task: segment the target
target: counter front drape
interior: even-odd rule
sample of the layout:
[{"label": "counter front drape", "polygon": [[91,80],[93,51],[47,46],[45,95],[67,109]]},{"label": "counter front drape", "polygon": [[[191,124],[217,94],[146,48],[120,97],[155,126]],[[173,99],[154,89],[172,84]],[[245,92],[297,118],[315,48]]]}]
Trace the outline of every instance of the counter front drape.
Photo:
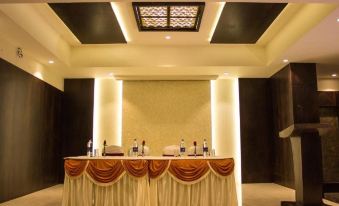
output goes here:
[{"label": "counter front drape", "polygon": [[66,160],[64,166],[65,171],[67,174],[68,175],[72,177],[80,176],[83,172],[85,169],[87,165],[87,161],[85,160],[75,160],[69,159],[71,160]]},{"label": "counter front drape", "polygon": [[190,182],[196,181],[203,177],[209,170],[209,168],[208,164],[206,160],[194,160],[184,161],[176,160],[172,160],[169,168],[169,172],[177,178],[181,180],[181,181]]},{"label": "counter front drape", "polygon": [[62,206],[76,206],[80,205],[89,206],[108,206],[112,205],[119,206],[201,206],[207,205],[219,206],[236,206],[237,202],[233,170],[234,170],[234,163],[233,159],[219,158],[221,159],[190,159],[186,158],[170,159],[140,159],[114,159],[105,158],[101,159],[65,159],[65,171],[64,192]]},{"label": "counter front drape", "polygon": [[95,181],[99,183],[108,183],[116,181],[125,171],[123,166],[121,160],[104,160],[106,161],[98,160],[91,160],[93,161],[89,161],[86,171],[89,176]]},{"label": "counter front drape", "polygon": [[65,172],[70,177],[76,177],[80,175],[85,171],[95,182],[102,183],[108,183],[116,181],[124,172],[128,172],[131,176],[138,177],[142,177],[149,173],[149,178],[157,178],[168,171],[173,176],[179,180],[186,182],[194,182],[204,177],[211,169],[215,173],[222,176],[229,176],[233,171],[234,167],[234,163],[233,159],[216,159],[212,160],[204,159],[189,159],[167,160],[144,160],[146,159],[128,160],[102,159],[89,160],[79,160],[67,159],[65,162]]},{"label": "counter front drape", "polygon": [[148,161],[146,160],[125,160],[124,159],[123,164],[128,173],[132,175],[133,176],[138,177],[142,177],[146,175],[148,171]]}]

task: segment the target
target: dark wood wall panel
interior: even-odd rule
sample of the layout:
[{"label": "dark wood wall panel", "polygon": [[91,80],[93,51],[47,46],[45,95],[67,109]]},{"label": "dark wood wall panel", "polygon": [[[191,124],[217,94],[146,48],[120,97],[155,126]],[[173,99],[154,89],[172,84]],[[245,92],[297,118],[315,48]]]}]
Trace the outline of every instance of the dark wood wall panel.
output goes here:
[{"label": "dark wood wall panel", "polygon": [[274,143],[272,129],[273,126],[272,121],[272,115],[271,92],[269,79],[239,79],[239,91],[241,135],[242,179],[243,183],[273,182]]},{"label": "dark wood wall panel", "polygon": [[257,41],[268,28],[271,24],[285,7],[288,4],[284,3],[263,3],[231,2],[227,2],[224,7],[219,20],[212,38],[211,43],[216,43],[223,44],[227,43],[238,44],[253,44],[257,42]]},{"label": "dark wood wall panel", "polygon": [[292,188],[294,188],[294,183],[293,160],[292,153],[291,144],[289,139],[283,139],[279,138],[279,132],[292,124],[294,120],[293,115],[292,85],[291,72],[289,65],[284,68],[275,74],[271,78],[272,99],[273,111],[273,134],[275,155],[274,164],[274,181],[279,184]]},{"label": "dark wood wall panel", "polygon": [[0,58],[0,143],[0,203],[47,187],[58,183],[58,177],[59,163],[61,160],[61,114],[62,92],[9,63]]},{"label": "dark wood wall panel", "polygon": [[103,44],[122,43],[126,43],[126,41],[110,2],[88,2],[84,3],[50,3],[49,5],[59,17],[65,24],[73,33],[77,37],[81,43],[86,44]]},{"label": "dark wood wall panel", "polygon": [[317,88],[317,83],[316,64],[310,63],[293,63],[289,64],[292,76],[293,111],[294,123],[319,123],[319,108]]},{"label": "dark wood wall panel", "polygon": [[279,138],[279,132],[294,124],[301,123],[314,123],[319,122],[319,116],[318,103],[316,73],[315,64],[303,63],[291,63],[272,76],[271,79],[272,97],[274,130],[274,147],[275,151],[274,170],[274,179],[276,183],[292,188],[294,188],[294,182],[293,159],[290,138],[283,139]]},{"label": "dark wood wall panel", "polygon": [[339,153],[337,152],[339,149],[339,91],[318,91],[319,108],[320,118],[320,123],[326,123],[331,125],[332,129],[327,132],[321,133],[322,151],[323,166],[323,170],[324,182],[328,183],[329,182],[339,182]]},{"label": "dark wood wall panel", "polygon": [[63,135],[64,139],[63,144],[63,156],[73,156],[86,155],[86,146],[88,141],[93,135],[93,118],[94,96],[94,79],[65,79],[64,84],[63,117]]}]

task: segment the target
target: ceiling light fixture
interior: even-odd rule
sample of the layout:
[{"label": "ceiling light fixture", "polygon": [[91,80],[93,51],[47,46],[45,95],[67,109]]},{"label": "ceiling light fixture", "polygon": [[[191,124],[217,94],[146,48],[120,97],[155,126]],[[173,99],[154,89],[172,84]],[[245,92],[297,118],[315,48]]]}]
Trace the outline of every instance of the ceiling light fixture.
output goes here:
[{"label": "ceiling light fixture", "polygon": [[228,74],[230,73],[227,72],[223,73],[225,76],[230,75]]},{"label": "ceiling light fixture", "polygon": [[339,22],[339,18],[337,18],[337,22]]},{"label": "ceiling light fixture", "polygon": [[113,73],[109,73],[109,76],[113,76]]},{"label": "ceiling light fixture", "polygon": [[54,61],[53,60],[49,60],[48,63],[50,64],[54,64]]},{"label": "ceiling light fixture", "polygon": [[330,76],[335,77],[338,75],[336,74],[335,73]]},{"label": "ceiling light fixture", "polygon": [[133,2],[132,4],[136,20],[138,25],[139,31],[199,31],[202,16],[205,4],[204,2]]},{"label": "ceiling light fixture", "polygon": [[284,59],[283,61],[284,63],[288,63],[290,61],[288,59]]},{"label": "ceiling light fixture", "polygon": [[42,80],[43,80],[43,77],[41,72],[37,71],[34,73],[34,76]]},{"label": "ceiling light fixture", "polygon": [[167,40],[170,40],[171,38],[171,36],[165,36],[166,41]]}]

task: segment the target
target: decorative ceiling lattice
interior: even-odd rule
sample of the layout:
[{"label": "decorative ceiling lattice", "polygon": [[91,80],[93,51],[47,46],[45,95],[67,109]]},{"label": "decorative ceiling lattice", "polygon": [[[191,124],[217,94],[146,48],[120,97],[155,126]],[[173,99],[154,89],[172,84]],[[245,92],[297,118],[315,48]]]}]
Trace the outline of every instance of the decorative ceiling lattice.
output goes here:
[{"label": "decorative ceiling lattice", "polygon": [[134,2],[132,3],[136,19],[138,25],[139,31],[199,31],[200,25],[205,3],[201,2]]}]

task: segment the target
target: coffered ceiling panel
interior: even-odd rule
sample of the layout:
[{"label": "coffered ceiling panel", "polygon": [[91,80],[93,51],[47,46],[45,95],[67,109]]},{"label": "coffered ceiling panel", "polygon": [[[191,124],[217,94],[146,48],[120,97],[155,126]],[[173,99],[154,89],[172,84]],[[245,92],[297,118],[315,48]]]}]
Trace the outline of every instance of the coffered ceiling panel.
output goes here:
[{"label": "coffered ceiling panel", "polygon": [[49,5],[59,17],[65,24],[73,33],[79,40],[83,44],[105,44],[122,43],[126,43],[125,39],[119,24],[110,3],[104,3],[50,3]]},{"label": "coffered ceiling panel", "polygon": [[227,3],[224,7],[218,23],[212,38],[211,43],[232,44],[254,44],[268,28],[271,24],[285,7],[288,4],[270,3]]}]

